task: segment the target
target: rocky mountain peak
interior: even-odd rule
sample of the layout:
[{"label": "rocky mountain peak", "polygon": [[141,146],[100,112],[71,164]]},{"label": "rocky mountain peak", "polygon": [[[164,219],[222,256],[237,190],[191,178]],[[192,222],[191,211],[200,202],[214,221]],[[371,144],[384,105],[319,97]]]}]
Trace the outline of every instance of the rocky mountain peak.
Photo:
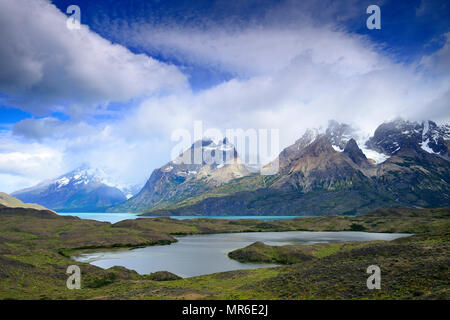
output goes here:
[{"label": "rocky mountain peak", "polygon": [[327,129],[324,131],[317,128],[308,128],[300,139],[296,140],[294,144],[284,149],[280,154],[279,158],[280,168],[284,168],[289,167],[290,163],[296,160],[307,151],[310,155],[316,156],[322,152],[331,153],[337,151],[343,151],[347,143],[352,137],[356,136],[356,130],[349,125],[348,124],[340,123],[334,120],[329,120]]},{"label": "rocky mountain peak", "polygon": [[241,162],[234,145],[226,138],[220,140],[216,143],[211,138],[205,138],[196,141],[187,149],[181,153],[178,157],[159,168],[154,170],[144,186],[138,194],[119,206],[115,209],[120,211],[127,210],[134,210],[145,207],[149,209],[162,204],[185,198],[227,182],[233,179],[242,177],[250,174],[250,171]]},{"label": "rocky mountain peak", "polygon": [[376,130],[373,137],[368,140],[366,144],[371,149],[390,155],[396,154],[400,149],[412,149],[421,152],[433,153],[448,159],[448,150],[450,146],[450,129],[448,125],[438,125],[432,121],[425,121],[420,123],[415,121],[410,121],[399,119],[381,124]]},{"label": "rocky mountain peak", "polygon": [[360,165],[364,163],[367,163],[368,159],[362,151],[358,146],[356,142],[353,138],[351,138],[346,145],[344,150],[344,154],[348,155],[351,160],[358,165]]},{"label": "rocky mountain peak", "polygon": [[175,165],[179,166],[183,166],[191,170],[198,170],[205,165],[214,165],[219,168],[227,164],[234,163],[238,156],[238,154],[233,144],[226,138],[221,140],[216,144],[212,139],[204,138],[193,143],[190,148],[186,150],[175,159],[165,166],[171,166]]},{"label": "rocky mountain peak", "polygon": [[289,146],[282,151],[280,155],[280,157],[288,159],[289,158],[293,155],[301,151],[313,142],[319,134],[319,131],[316,129],[307,129],[301,138],[297,139],[294,144]]},{"label": "rocky mountain peak", "polygon": [[332,146],[332,143],[330,137],[325,134],[322,134],[317,137],[310,145],[305,148],[303,154],[311,155],[312,156],[316,157],[324,153],[328,153],[329,154],[334,153],[336,152]]},{"label": "rocky mountain peak", "polygon": [[342,150],[344,149],[348,141],[356,136],[356,132],[354,128],[349,125],[344,123],[340,123],[334,120],[330,120],[327,128],[325,134],[329,138],[332,145],[338,147]]},{"label": "rocky mountain peak", "polygon": [[450,142],[450,125],[445,124],[440,126],[432,121],[424,121],[422,124],[422,140],[420,144],[421,148],[426,151],[430,153],[434,153],[448,158],[449,154]]}]

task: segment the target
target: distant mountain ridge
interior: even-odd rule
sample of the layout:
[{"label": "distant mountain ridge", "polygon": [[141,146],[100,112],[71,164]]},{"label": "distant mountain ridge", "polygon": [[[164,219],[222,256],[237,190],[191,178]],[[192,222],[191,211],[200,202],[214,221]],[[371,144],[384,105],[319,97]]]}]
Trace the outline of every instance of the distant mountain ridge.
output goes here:
[{"label": "distant mountain ridge", "polygon": [[159,209],[152,209],[147,215],[302,215],[357,214],[384,207],[433,207],[450,205],[450,176],[448,154],[450,131],[448,125],[439,126],[430,121],[420,123],[396,120],[381,124],[370,139],[365,144],[357,141],[358,137],[350,126],[332,121],[326,131],[321,133],[317,130],[307,130],[303,136],[292,145],[284,149],[279,156],[280,170],[278,174],[268,177],[250,175],[231,181],[213,189]]},{"label": "distant mountain ridge", "polygon": [[116,187],[109,185],[100,174],[98,169],[94,169],[86,165],[84,165],[76,169],[55,179],[51,180],[45,181],[33,187],[14,192],[12,195],[25,202],[37,203],[56,211],[67,212],[83,212],[103,211],[110,206],[125,201],[127,198],[125,194]]}]

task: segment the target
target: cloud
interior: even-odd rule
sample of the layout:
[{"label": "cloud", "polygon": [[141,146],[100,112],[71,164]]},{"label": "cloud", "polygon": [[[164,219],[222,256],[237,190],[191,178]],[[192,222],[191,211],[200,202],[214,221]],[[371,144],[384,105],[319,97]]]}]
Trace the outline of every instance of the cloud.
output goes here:
[{"label": "cloud", "polygon": [[233,29],[215,25],[207,29],[195,27],[182,27],[177,25],[161,26],[146,24],[116,30],[117,34],[123,35],[121,39],[128,44],[145,48],[148,52],[161,54],[169,58],[180,60],[184,63],[206,66],[242,77],[246,77],[277,72],[289,65],[296,58],[303,55],[309,55],[315,63],[336,64],[336,71],[349,74],[365,72],[377,67],[384,58],[376,53],[373,46],[363,36],[350,35],[342,31],[335,30],[330,26],[315,27],[311,26],[289,26],[285,27],[273,26],[250,26],[245,28]]},{"label": "cloud", "polygon": [[429,55],[422,57],[420,64],[423,67],[429,72],[433,72],[433,73],[442,75],[442,74],[446,75],[450,74],[450,32],[443,34],[445,41],[443,45],[440,49],[433,53]]},{"label": "cloud", "polygon": [[30,140],[34,140],[41,141],[45,139],[61,139],[74,137],[76,136],[92,134],[94,132],[93,128],[84,122],[74,122],[64,121],[51,117],[45,117],[47,118],[33,119],[24,119],[14,124],[12,128],[12,133],[17,136],[21,136]]},{"label": "cloud", "polygon": [[30,186],[50,177],[56,176],[63,172],[67,169],[63,161],[63,152],[55,148],[35,142],[27,142],[12,136],[10,132],[0,131],[0,190],[7,192],[12,192],[17,190],[17,189]]},{"label": "cloud", "polygon": [[80,30],[69,30],[66,26],[67,17],[48,1],[40,0],[8,0],[0,2],[0,27],[2,38],[0,45],[0,92],[9,96],[8,103],[34,113],[44,114],[57,110],[71,113],[75,115],[94,113],[97,105],[104,105],[111,101],[126,101],[137,97],[186,88],[186,77],[174,66],[163,63],[143,54],[134,54],[121,45],[114,44],[93,32],[84,24]]},{"label": "cloud", "polygon": [[[450,85],[449,70],[445,68],[448,46],[416,63],[406,65],[392,61],[386,53],[365,37],[352,34],[332,24],[317,25],[306,19],[299,25],[289,23],[281,25],[277,22],[282,14],[281,10],[264,23],[257,25],[250,23],[232,28],[212,23],[208,28],[175,24],[156,25],[142,24],[111,31],[122,37],[121,43],[145,48],[149,53],[173,58],[183,65],[216,69],[231,74],[232,78],[221,83],[199,91],[187,90],[184,76],[173,67],[160,63],[156,65],[164,71],[160,82],[144,69],[144,75],[140,74],[141,60],[152,59],[145,56],[135,56],[124,47],[113,45],[84,28],[84,33],[106,45],[91,57],[82,50],[75,49],[77,63],[83,64],[86,58],[89,63],[77,73],[69,73],[70,79],[83,94],[79,97],[54,83],[39,80],[39,68],[34,66],[33,61],[42,61],[31,54],[41,51],[31,47],[29,64],[10,56],[6,57],[15,68],[23,68],[22,78],[14,79],[15,86],[32,97],[47,97],[44,93],[47,85],[57,93],[51,96],[57,102],[64,93],[87,113],[93,101],[122,99],[147,92],[147,83],[141,79],[148,76],[151,93],[161,89],[165,93],[150,95],[126,110],[122,109],[119,117],[93,122],[76,119],[62,121],[51,117],[24,120],[15,124],[8,141],[9,149],[0,153],[4,158],[4,173],[13,173],[22,177],[55,176],[84,162],[104,168],[124,184],[143,182],[155,168],[170,160],[171,149],[177,143],[171,140],[171,133],[177,129],[186,129],[192,132],[194,120],[203,120],[204,128],[232,129],[280,129],[280,148],[291,144],[309,127],[325,126],[330,118],[352,124],[369,134],[383,121],[400,116],[414,120],[432,119],[440,122],[450,119],[448,104]],[[45,70],[53,72],[64,65],[61,61],[48,60]],[[118,52],[107,64],[120,70],[113,72],[102,63],[105,55],[113,55]],[[69,80],[63,75],[53,77],[65,85]],[[33,165],[26,169],[12,157]],[[10,184],[16,186],[26,181],[15,178]],[[24,150],[21,155],[12,155],[17,140],[17,150]],[[53,155],[43,159],[36,157],[40,152]],[[58,169],[50,168],[52,156]],[[80,36],[67,34],[73,40]],[[127,63],[123,70],[118,66]],[[59,49],[54,52],[68,53]],[[49,109],[42,104],[43,111]]]}]

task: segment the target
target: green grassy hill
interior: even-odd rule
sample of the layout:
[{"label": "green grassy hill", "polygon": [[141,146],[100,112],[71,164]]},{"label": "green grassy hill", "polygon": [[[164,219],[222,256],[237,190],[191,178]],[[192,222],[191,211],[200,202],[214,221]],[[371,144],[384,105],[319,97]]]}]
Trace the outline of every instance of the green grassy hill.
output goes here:
[{"label": "green grassy hill", "polygon": [[5,193],[4,192],[0,192],[0,205],[2,205],[6,207],[17,208],[28,208],[40,210],[49,210],[43,206],[37,204],[31,203],[25,203],[20,200]]}]

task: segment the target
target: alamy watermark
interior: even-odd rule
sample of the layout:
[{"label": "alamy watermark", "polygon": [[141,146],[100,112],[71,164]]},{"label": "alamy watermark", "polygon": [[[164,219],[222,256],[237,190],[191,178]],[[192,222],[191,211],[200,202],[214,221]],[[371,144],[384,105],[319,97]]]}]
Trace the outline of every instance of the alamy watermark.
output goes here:
[{"label": "alamy watermark", "polygon": [[377,29],[381,29],[381,10],[379,6],[377,5],[371,5],[367,7],[366,12],[368,14],[372,14],[367,18],[366,22],[366,25],[369,30]]},{"label": "alamy watermark", "polygon": [[371,265],[367,268],[366,273],[371,274],[368,278],[366,283],[369,290],[377,289],[381,289],[381,270],[379,266],[375,265]]},{"label": "alamy watermark", "polygon": [[75,5],[70,5],[69,7],[68,5],[66,12],[67,14],[71,14],[72,15],[68,17],[66,21],[66,25],[69,30],[76,30],[81,29],[81,10],[79,6]]},{"label": "alamy watermark", "polygon": [[77,289],[81,289],[81,270],[79,266],[75,265],[71,265],[67,268],[66,273],[71,276],[69,276],[66,282],[66,285],[69,290]]},{"label": "alamy watermark", "polygon": [[181,164],[214,164],[220,167],[237,162],[258,170],[263,175],[272,175],[278,173],[279,167],[278,155],[280,150],[279,129],[257,129],[253,128],[247,129],[238,128],[221,130],[217,128],[209,128],[204,130],[202,121],[194,121],[192,130],[184,129],[177,129],[173,132],[171,137],[172,141],[178,142],[171,151],[171,159]]}]

